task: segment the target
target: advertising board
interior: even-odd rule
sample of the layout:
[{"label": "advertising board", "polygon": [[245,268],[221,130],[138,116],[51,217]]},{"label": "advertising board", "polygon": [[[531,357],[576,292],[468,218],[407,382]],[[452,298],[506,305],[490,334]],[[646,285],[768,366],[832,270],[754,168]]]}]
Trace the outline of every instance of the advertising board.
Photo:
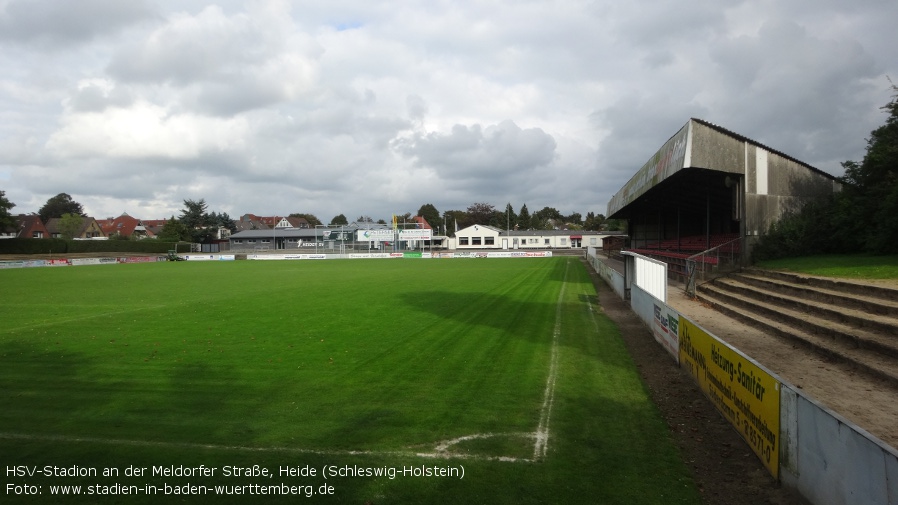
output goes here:
[{"label": "advertising board", "polygon": [[680,364],[688,372],[722,415],[733,424],[774,478],[779,478],[780,391],[781,383],[751,360],[709,334],[686,318],[681,316],[679,323],[679,342]]},{"label": "advertising board", "polygon": [[653,303],[654,313],[652,329],[655,340],[659,342],[671,355],[675,361],[679,360],[679,328],[680,315],[674,310],[664,304]]},{"label": "advertising board", "polygon": [[371,230],[357,230],[356,234],[357,238],[357,241],[390,241],[394,240],[394,230],[390,229],[373,229]]},{"label": "advertising board", "polygon": [[432,229],[405,229],[399,231],[399,241],[430,240],[432,237]]}]

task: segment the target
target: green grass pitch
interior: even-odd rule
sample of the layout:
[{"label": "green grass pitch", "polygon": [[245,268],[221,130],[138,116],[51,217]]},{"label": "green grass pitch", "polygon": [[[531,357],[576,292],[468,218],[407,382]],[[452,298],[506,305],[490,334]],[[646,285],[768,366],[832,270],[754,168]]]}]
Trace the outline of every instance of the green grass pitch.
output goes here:
[{"label": "green grass pitch", "polygon": [[[381,260],[201,262],[0,270],[0,461],[5,469],[2,501],[59,503],[58,486],[80,486],[81,495],[64,501],[112,503],[299,501],[322,503],[700,503],[700,497],[611,322],[603,315],[587,272],[578,259]],[[214,475],[159,475],[159,469],[193,469],[214,468]],[[166,485],[169,492],[207,492],[193,495],[163,495]],[[215,496],[227,490],[253,495]]]}]

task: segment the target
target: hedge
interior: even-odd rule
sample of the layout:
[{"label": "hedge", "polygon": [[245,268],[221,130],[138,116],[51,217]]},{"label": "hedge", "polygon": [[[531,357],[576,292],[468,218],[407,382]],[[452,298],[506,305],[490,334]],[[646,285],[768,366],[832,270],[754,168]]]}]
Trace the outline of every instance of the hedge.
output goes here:
[{"label": "hedge", "polygon": [[139,253],[164,254],[171,250],[175,249],[175,243],[161,242],[154,240],[128,241],[122,240],[68,240],[56,238],[37,239],[31,238],[15,238],[13,239],[0,239],[0,254],[43,254],[108,253]]}]

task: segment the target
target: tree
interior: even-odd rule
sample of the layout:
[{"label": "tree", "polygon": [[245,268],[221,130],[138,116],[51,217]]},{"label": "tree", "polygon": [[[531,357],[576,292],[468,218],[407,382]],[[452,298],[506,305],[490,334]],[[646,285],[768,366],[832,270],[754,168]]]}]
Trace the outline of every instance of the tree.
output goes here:
[{"label": "tree", "polygon": [[190,200],[184,200],[185,207],[181,212],[179,220],[186,228],[190,235],[190,240],[196,243],[208,243],[217,236],[220,217],[207,212],[207,204],[203,198],[198,201]]},{"label": "tree", "polygon": [[205,228],[209,219],[209,215],[207,211],[207,205],[203,198],[197,201],[187,199],[183,202],[185,207],[181,210],[181,214],[179,221],[190,230]]},{"label": "tree", "polygon": [[446,224],[446,235],[451,237],[455,235],[455,231],[458,229],[464,228],[468,219],[466,212],[461,210],[450,210],[443,213],[443,219]]},{"label": "tree", "polygon": [[594,231],[598,231],[602,230],[605,224],[605,216],[602,214],[597,214],[597,215],[592,212],[588,212],[585,220],[583,226],[585,230]]},{"label": "tree", "polygon": [[16,226],[16,220],[9,211],[16,206],[6,198],[4,191],[0,190],[0,232],[6,228],[11,228]]},{"label": "tree", "polygon": [[609,219],[604,221],[603,227],[602,229],[610,231],[619,231],[625,233],[627,232],[627,221],[618,219]]},{"label": "tree", "polygon": [[362,215],[357,218],[356,222],[361,223],[372,223],[374,222],[372,218],[370,216],[366,215]]},{"label": "tree", "polygon": [[68,240],[75,238],[82,227],[84,219],[83,216],[71,213],[68,213],[61,216],[59,223],[58,228],[63,237]]},{"label": "tree", "polygon": [[570,215],[563,218],[566,224],[580,226],[583,224],[582,216],[579,212],[574,212]]},{"label": "tree", "polygon": [[166,221],[157,237],[158,241],[170,242],[190,241],[192,238],[190,233],[186,226],[175,218],[173,215],[172,217]]},{"label": "tree", "polygon": [[84,216],[84,212],[81,204],[73,200],[71,196],[65,193],[61,193],[51,198],[37,211],[42,222],[46,223],[50,218],[60,218],[65,214],[75,214],[79,216]]},{"label": "tree", "polygon": [[483,203],[475,203],[467,208],[467,222],[464,226],[470,226],[475,224],[488,225],[494,220],[495,208],[491,204]]},{"label": "tree", "polygon": [[890,114],[885,124],[872,132],[867,142],[867,150],[862,162],[846,161],[842,165],[846,170],[843,180],[846,184],[842,196],[849,202],[836,202],[853,213],[853,219],[849,220],[863,225],[859,231],[863,239],[863,247],[869,252],[880,254],[892,254],[898,252],[898,86],[892,84],[894,94],[890,102],[881,108]]},{"label": "tree", "polygon": [[545,207],[533,215],[540,220],[563,220],[563,216],[557,209],[549,207]]},{"label": "tree", "polygon": [[516,229],[518,225],[517,221],[518,217],[514,211],[511,203],[509,202],[506,207],[504,215],[506,221],[505,226],[509,229]]},{"label": "tree", "polygon": [[526,204],[521,207],[518,217],[517,221],[518,229],[523,230],[527,230],[531,229],[532,223],[532,218],[530,214]]},{"label": "tree", "polygon": [[309,224],[311,228],[316,228],[315,227],[323,224],[314,214],[306,213],[291,213],[288,217],[298,217],[306,219]]},{"label": "tree", "polygon": [[433,204],[428,203],[421,206],[418,210],[417,215],[425,219],[434,229],[438,229],[442,222],[440,213]]},{"label": "tree", "polygon": [[348,225],[348,221],[344,214],[340,214],[336,216],[331,220],[330,225]]},{"label": "tree", "polygon": [[229,217],[228,213],[223,213],[217,214],[213,211],[209,216],[211,225],[228,229],[232,233],[236,232],[237,228],[235,221]]}]

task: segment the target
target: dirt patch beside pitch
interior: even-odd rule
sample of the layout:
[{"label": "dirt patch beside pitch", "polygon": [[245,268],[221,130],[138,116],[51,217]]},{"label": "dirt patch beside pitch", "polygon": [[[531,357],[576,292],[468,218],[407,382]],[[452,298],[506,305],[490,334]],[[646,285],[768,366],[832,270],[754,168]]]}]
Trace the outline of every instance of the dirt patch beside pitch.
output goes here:
[{"label": "dirt patch beside pitch", "polygon": [[804,504],[808,502],[775,481],[736,431],[716,410],[688,375],[677,366],[648,329],[624,301],[588,266],[598,294],[602,311],[620,328],[621,336],[635,363],[652,399],[666,422],[686,464],[692,472],[707,505],[781,505]]}]

